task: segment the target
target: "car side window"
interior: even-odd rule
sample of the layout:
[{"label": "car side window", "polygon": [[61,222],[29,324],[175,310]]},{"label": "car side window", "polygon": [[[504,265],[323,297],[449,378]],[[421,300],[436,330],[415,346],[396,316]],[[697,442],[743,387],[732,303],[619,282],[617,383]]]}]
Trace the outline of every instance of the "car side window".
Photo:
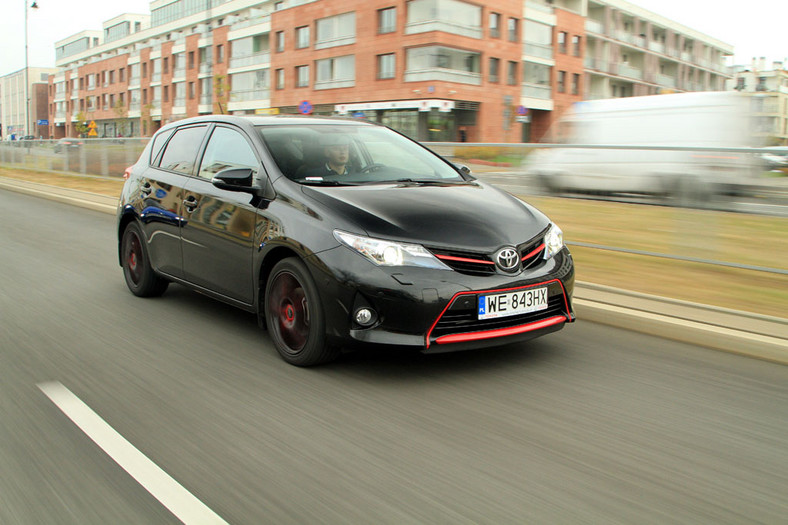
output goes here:
[{"label": "car side window", "polygon": [[160,161],[159,167],[163,169],[174,171],[188,175],[192,175],[197,155],[207,128],[207,126],[196,126],[178,129],[172,138],[168,143]]},{"label": "car side window", "polygon": [[259,163],[250,144],[241,133],[229,128],[217,126],[212,133],[205,151],[199,172],[199,177],[209,180],[217,173],[223,170],[233,168],[251,168],[256,173],[259,168]]},{"label": "car side window", "polygon": [[160,152],[167,140],[172,134],[172,129],[158,134],[153,138],[153,142],[151,147],[150,156],[150,165],[154,164]]}]

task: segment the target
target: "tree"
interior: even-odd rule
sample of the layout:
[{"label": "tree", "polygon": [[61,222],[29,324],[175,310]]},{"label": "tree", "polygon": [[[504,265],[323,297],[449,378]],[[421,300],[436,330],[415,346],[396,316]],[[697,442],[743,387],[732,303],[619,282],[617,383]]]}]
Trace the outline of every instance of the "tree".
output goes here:
[{"label": "tree", "polygon": [[79,111],[76,115],[76,119],[77,121],[74,127],[76,132],[79,136],[84,138],[88,132],[88,127],[86,114],[82,111]]},{"label": "tree", "polygon": [[127,120],[128,110],[122,100],[118,99],[115,103],[113,109],[118,118],[115,120],[116,134],[121,136],[125,136],[126,132],[126,126]]},{"label": "tree", "polygon": [[231,87],[227,80],[227,76],[218,74],[213,77],[214,102],[216,105],[214,108],[214,113],[225,114],[227,110],[227,104],[229,97]]}]

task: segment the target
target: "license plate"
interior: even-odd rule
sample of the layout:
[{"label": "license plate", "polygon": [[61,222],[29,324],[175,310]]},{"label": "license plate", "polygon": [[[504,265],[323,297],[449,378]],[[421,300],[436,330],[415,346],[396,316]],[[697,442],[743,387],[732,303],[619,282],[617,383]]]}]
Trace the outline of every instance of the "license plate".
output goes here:
[{"label": "license plate", "polygon": [[548,305],[548,300],[547,287],[541,287],[532,289],[508,292],[499,294],[478,296],[478,319],[489,319],[498,318],[539,311],[547,309]]}]

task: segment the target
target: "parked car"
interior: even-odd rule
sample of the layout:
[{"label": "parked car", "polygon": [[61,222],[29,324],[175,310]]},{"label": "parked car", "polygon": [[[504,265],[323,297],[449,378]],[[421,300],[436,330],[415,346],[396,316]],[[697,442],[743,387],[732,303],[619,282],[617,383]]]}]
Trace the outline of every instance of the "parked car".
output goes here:
[{"label": "parked car", "polygon": [[60,139],[55,143],[54,150],[55,153],[59,153],[67,149],[76,149],[80,148],[83,144],[82,139],[65,137]]},{"label": "parked car", "polygon": [[779,171],[788,169],[788,147],[779,147],[772,147],[768,148],[769,152],[761,154],[760,157],[763,160],[767,170],[772,170]]},{"label": "parked car", "polygon": [[422,146],[389,128],[355,120],[313,118],[204,116],[183,120],[165,126],[152,137],[124,184],[117,215],[118,255],[129,290],[141,297],[160,296],[172,281],[257,314],[266,327],[277,350],[287,362],[303,367],[335,359],[341,349],[380,345],[414,348],[424,352],[443,352],[497,345],[529,339],[558,330],[575,319],[572,304],[574,268],[559,227],[533,207],[514,196],[478,180]]}]

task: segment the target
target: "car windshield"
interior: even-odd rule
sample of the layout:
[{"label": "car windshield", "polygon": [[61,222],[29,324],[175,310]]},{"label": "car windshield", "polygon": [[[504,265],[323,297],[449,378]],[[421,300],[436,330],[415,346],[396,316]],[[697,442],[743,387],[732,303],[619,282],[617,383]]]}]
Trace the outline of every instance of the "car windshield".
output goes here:
[{"label": "car windshield", "polygon": [[258,130],[282,173],[290,179],[302,184],[317,185],[352,185],[381,184],[394,182],[405,184],[450,184],[463,183],[466,179],[441,158],[408,139],[385,127],[365,125],[296,124],[259,126]]}]

